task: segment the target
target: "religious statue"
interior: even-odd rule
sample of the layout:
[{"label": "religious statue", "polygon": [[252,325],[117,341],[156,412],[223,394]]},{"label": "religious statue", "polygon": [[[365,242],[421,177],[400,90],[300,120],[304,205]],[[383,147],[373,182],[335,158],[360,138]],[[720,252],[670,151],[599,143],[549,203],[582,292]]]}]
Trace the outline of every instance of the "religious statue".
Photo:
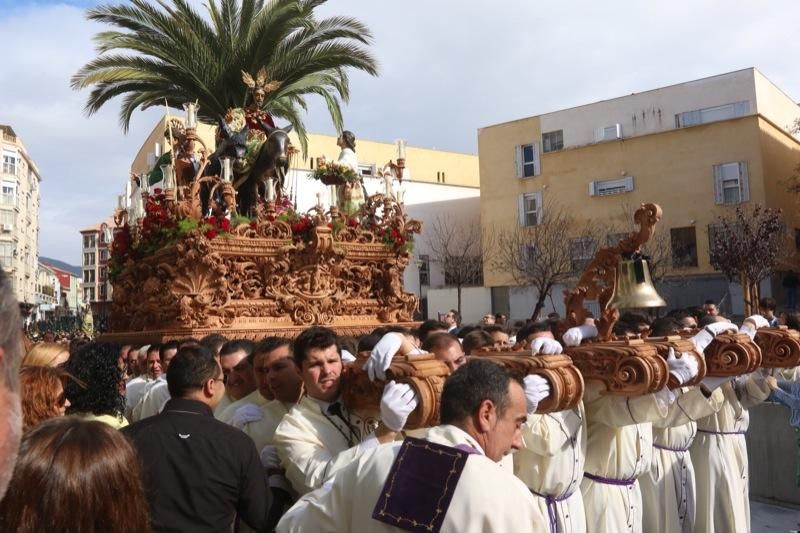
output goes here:
[{"label": "religious statue", "polygon": [[[360,178],[355,181],[346,181],[342,184],[336,186],[336,192],[337,206],[342,212],[350,214],[358,211],[365,200],[365,195],[362,182]],[[355,135],[350,131],[344,130],[337,140],[337,144],[341,149],[337,162],[337,165],[348,167],[358,176],[360,176],[358,165],[358,161],[355,152]]]}]

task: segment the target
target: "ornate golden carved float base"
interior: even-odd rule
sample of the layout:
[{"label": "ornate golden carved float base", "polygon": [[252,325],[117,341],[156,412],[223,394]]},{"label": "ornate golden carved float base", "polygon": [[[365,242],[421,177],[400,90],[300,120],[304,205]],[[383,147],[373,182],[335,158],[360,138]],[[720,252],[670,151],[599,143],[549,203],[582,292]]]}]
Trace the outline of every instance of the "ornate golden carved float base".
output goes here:
[{"label": "ornate golden carved float base", "polygon": [[755,337],[755,342],[761,350],[762,356],[761,366],[767,368],[791,368],[796,366],[800,366],[800,332],[790,329],[785,326],[781,326],[777,328],[762,328],[757,330]]},{"label": "ornate golden carved float base", "polygon": [[[674,350],[676,359],[685,356],[681,354],[688,354],[696,360],[698,365],[698,373],[696,377],[682,385],[687,386],[694,386],[699,384],[705,376],[707,371],[705,358],[695,350],[694,344],[687,339],[683,339],[678,335],[663,337],[651,337],[646,339],[647,343],[652,344],[656,347],[659,355],[665,359],[668,357],[670,347]],[[677,380],[674,376],[670,375],[669,380],[669,385],[672,390],[680,386]]]}]

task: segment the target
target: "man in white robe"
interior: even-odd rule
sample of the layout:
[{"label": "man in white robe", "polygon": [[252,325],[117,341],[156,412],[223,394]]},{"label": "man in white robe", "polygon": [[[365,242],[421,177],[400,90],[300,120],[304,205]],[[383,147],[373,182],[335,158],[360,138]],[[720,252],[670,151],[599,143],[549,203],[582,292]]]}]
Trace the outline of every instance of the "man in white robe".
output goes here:
[{"label": "man in white robe", "polygon": [[[459,368],[447,381],[442,394],[441,425],[428,430],[425,440],[411,438],[382,446],[353,460],[335,476],[329,484],[304,496],[283,518],[277,528],[277,532],[318,533],[353,531],[361,533],[426,530],[459,533],[548,532],[547,521],[524,484],[497,464],[503,456],[522,445],[520,429],[526,418],[526,399],[520,378],[514,377],[504,368],[489,361],[476,359]],[[430,465],[451,465],[441,470]]]},{"label": "man in white robe", "polygon": [[294,342],[293,357],[301,372],[306,394],[282,420],[274,434],[273,443],[293,489],[301,495],[317,488],[361,454],[381,443],[391,442],[403,428],[409,415],[417,405],[416,395],[408,385],[389,382],[384,390],[379,414],[365,415],[350,412],[340,400],[340,391],[342,364],[340,351],[335,333],[325,327],[312,327],[300,334]]},{"label": "man in white robe", "polygon": [[130,420],[134,409],[141,399],[151,383],[160,376],[161,372],[159,349],[158,345],[145,345],[139,351],[140,357],[144,360],[145,372],[127,382],[125,389],[125,398],[126,402],[125,411],[125,415],[126,419]]},{"label": "man in white robe", "polygon": [[249,414],[258,411],[269,399],[260,394],[256,386],[252,363],[252,355],[255,343],[247,340],[233,340],[225,343],[220,352],[220,362],[226,381],[226,393],[231,397],[231,402],[224,408],[215,410],[215,418],[225,423],[232,424],[234,416],[237,410],[246,405],[255,405],[255,409],[244,411]]},{"label": "man in white robe", "polygon": [[163,407],[170,398],[166,378],[168,367],[171,360],[177,353],[179,344],[175,341],[170,341],[161,345],[159,349],[159,353],[161,372],[157,379],[147,386],[138,403],[133,407],[132,412],[131,422],[135,422],[160,413]]}]

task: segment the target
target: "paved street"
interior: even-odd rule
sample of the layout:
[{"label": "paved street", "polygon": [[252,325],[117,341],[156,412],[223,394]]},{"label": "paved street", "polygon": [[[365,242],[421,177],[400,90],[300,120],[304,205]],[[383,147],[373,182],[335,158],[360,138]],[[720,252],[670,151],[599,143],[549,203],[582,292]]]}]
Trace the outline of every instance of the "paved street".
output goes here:
[{"label": "paved street", "polygon": [[751,517],[752,533],[777,533],[795,531],[800,531],[800,509],[777,506],[759,502],[751,501]]}]

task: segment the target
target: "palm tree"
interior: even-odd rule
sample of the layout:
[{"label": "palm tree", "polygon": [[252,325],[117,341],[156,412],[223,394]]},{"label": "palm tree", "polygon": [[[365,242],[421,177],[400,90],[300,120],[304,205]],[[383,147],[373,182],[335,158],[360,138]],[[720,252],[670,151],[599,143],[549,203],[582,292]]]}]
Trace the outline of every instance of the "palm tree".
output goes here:
[{"label": "palm tree", "polygon": [[316,20],[314,10],[328,0],[207,0],[208,17],[204,17],[183,0],[157,0],[157,6],[144,0],[132,0],[128,5],[104,5],[88,10],[87,18],[112,25],[120,30],[99,32],[95,37],[99,55],[72,77],[71,84],[74,89],[93,87],[84,111],[91,115],[116,96],[124,96],[119,117],[123,130],[127,131],[134,109],[165,104],[180,109],[183,103],[198,101],[200,121],[213,122],[230,108],[245,106],[248,91],[242,80],[242,71],[255,75],[264,66],[271,80],[281,80],[279,88],[268,94],[262,109],[276,117],[289,121],[299,135],[303,151],[307,149],[306,132],[300,113],[306,109],[306,95],[318,95],[325,100],[335,128],[342,130],[341,103],[350,100],[348,70],[352,68],[377,76],[377,63],[367,48],[373,38],[368,28],[356,19],[340,16]]}]

